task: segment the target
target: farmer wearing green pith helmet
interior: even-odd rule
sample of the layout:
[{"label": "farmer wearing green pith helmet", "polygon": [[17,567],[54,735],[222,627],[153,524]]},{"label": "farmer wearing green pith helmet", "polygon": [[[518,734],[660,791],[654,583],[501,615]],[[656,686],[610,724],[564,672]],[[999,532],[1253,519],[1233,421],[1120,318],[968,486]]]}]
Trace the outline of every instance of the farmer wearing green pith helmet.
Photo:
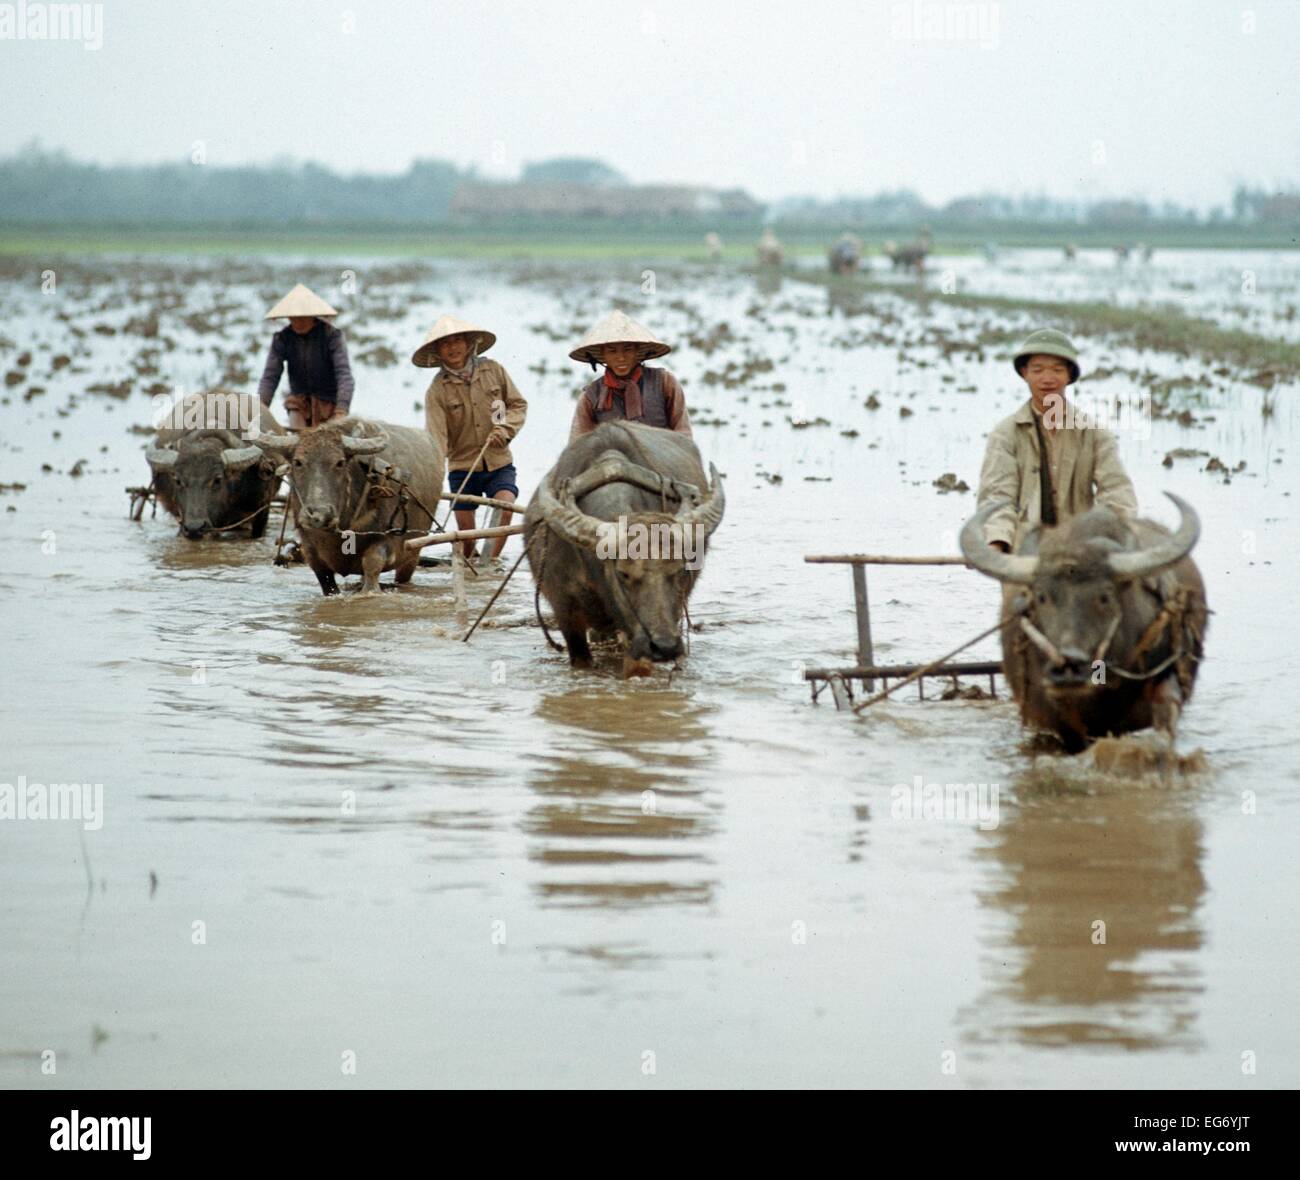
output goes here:
[{"label": "farmer wearing green pith helmet", "polygon": [[1013,367],[1028,387],[1029,399],[1016,412],[998,424],[989,437],[979,485],[978,506],[1003,501],[1004,507],[990,516],[984,527],[988,543],[1006,553],[1018,549],[1026,534],[1037,524],[1056,525],[1099,504],[1126,518],[1137,514],[1135,490],[1120,460],[1114,435],[1108,430],[1089,425],[1065,396],[1066,387],[1080,379],[1078,352],[1062,331],[1042,328],[1030,334],[1016,351]]}]

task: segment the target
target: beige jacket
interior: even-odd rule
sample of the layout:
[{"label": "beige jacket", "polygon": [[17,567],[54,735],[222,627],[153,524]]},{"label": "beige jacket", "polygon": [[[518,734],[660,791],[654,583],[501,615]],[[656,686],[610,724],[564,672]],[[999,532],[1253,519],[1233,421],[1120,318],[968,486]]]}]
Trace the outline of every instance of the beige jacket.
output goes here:
[{"label": "beige jacket", "polygon": [[[990,516],[985,527],[987,541],[1006,541],[1015,552],[1030,529],[1041,522],[1039,444],[1030,401],[1026,401],[1016,412],[999,423],[989,437],[979,485],[977,507],[1004,499],[1012,505]],[[1059,452],[1053,485],[1059,521],[1084,512],[1099,503],[1128,518],[1137,514],[1135,490],[1119,459],[1116,440],[1110,431],[1094,427],[1076,426],[1059,431]]]},{"label": "beige jacket", "polygon": [[[440,370],[427,390],[425,407],[426,427],[446,457],[448,471],[469,471],[494,425],[502,425],[509,439],[516,437],[526,418],[527,403],[502,365],[491,358],[477,358],[471,381],[467,383]],[[509,446],[494,446],[488,448],[477,470],[495,470],[514,462]],[[493,404],[497,400],[504,405],[504,420],[498,424],[493,421]]]}]

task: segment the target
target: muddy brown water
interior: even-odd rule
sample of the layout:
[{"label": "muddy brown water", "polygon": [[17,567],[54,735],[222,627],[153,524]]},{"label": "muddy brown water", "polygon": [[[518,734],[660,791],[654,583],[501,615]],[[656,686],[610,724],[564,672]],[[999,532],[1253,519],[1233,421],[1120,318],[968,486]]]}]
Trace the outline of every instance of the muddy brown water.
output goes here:
[{"label": "muddy brown water", "polygon": [[[1,482],[28,486],[0,493],[0,593],[5,619],[1,782],[103,784],[103,822],[0,819],[0,1084],[7,1086],[817,1085],[1233,1087],[1300,1083],[1294,993],[1300,758],[1293,730],[1296,389],[1281,389],[1267,418],[1258,388],[1208,378],[1193,428],[1163,420],[1119,440],[1145,509],[1172,521],[1166,487],[1195,503],[1205,523],[1198,555],[1214,610],[1206,663],[1178,745],[1204,754],[1205,771],[1168,783],[1098,772],[1027,742],[1007,701],[920,702],[911,691],[855,720],[809,700],[801,668],[852,660],[853,621],[848,571],[801,561],[816,551],[950,552],[975,497],[930,486],[946,471],[976,486],[984,434],[1020,397],[1005,357],[952,356],[919,341],[924,327],[978,334],[980,315],[879,299],[849,317],[819,289],[790,283],[760,292],[746,275],[664,266],[647,296],[640,268],[428,265],[118,259],[64,276],[57,296],[40,294],[40,264],[10,264],[0,291],[7,372],[31,348],[30,379],[4,391]],[[621,298],[671,340],[731,328],[712,355],[686,346],[668,362],[688,383],[701,450],[727,475],[728,510],[693,603],[692,651],[679,670],[625,683],[609,650],[592,674],[573,674],[531,623],[532,585],[521,572],[472,643],[457,642],[447,571],[422,569],[407,589],[323,600],[308,570],[272,568],[273,541],[182,540],[162,517],[129,523],[122,487],[147,479],[142,453],[150,380],[199,388],[237,351],[259,372],[264,297],[301,275],[330,298],[344,265],[360,280],[340,324],[407,357],[436,311],[455,306],[491,326],[531,409],[515,453],[526,495],[562,445],[581,371],[552,340]],[[870,571],[877,656],[894,661],[932,656],[989,625],[998,599],[993,585],[964,569]],[[996,788],[996,822],[902,815],[894,788],[917,780]],[[358,364],[358,411],[413,423],[428,373]],[[100,332],[172,292],[159,331],[176,342],[123,400],[84,389],[126,379],[146,338]],[[1199,362],[1087,343],[1098,364],[1202,376]],[[1199,459],[1159,460],[1177,446],[1248,464],[1226,483]],[[730,390],[705,378],[749,357],[774,365]],[[231,303],[213,332],[195,332],[180,316]],[[496,581],[470,585],[476,608]]]}]

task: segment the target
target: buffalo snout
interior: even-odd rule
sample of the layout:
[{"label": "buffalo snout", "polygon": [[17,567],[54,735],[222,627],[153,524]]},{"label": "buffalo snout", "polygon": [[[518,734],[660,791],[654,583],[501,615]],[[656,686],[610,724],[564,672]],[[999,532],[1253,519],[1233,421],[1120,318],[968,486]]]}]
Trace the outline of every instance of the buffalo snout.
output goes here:
[{"label": "buffalo snout", "polygon": [[334,507],[330,505],[321,505],[305,505],[303,511],[303,522],[313,528],[325,529],[334,527],[337,521],[337,513]]},{"label": "buffalo snout", "polygon": [[1060,652],[1062,663],[1050,665],[1047,674],[1048,687],[1059,689],[1071,689],[1081,687],[1088,683],[1092,665],[1088,655],[1076,647],[1063,647]]},{"label": "buffalo snout", "polygon": [[636,659],[648,659],[658,662],[667,662],[677,660],[683,653],[683,646],[679,636],[675,634],[665,635],[651,635],[641,631],[633,640],[630,646],[630,655]]}]

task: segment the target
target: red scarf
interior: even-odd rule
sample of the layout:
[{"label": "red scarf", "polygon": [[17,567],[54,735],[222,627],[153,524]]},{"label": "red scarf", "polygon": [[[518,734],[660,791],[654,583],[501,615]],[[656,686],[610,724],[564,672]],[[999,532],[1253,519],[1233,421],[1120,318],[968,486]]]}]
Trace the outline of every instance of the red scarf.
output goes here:
[{"label": "red scarf", "polygon": [[614,391],[622,391],[625,415],[630,420],[640,419],[642,415],[642,404],[640,388],[638,383],[642,375],[642,367],[639,363],[626,379],[619,378],[607,367],[603,378],[604,396],[602,403],[598,407],[600,411],[606,411],[612,408]]}]

